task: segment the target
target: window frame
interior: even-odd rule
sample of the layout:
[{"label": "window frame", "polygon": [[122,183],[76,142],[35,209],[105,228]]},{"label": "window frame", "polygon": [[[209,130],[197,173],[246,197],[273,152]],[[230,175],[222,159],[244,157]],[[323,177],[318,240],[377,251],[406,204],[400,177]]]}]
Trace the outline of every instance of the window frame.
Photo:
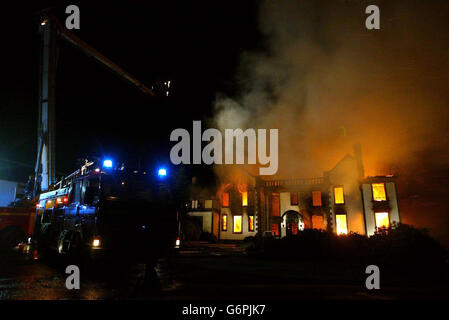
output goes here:
[{"label": "window frame", "polygon": [[[255,232],[255,216],[253,215],[248,215],[248,232]],[[251,227],[251,217],[253,221],[252,226],[252,230]]]},{"label": "window frame", "polygon": [[378,230],[380,228],[385,228],[383,227],[378,227],[377,224],[376,214],[379,213],[386,213],[388,218],[388,227],[385,227],[388,229],[391,225],[390,212],[388,211],[378,211],[374,212],[374,221],[375,229]]},{"label": "window frame", "polygon": [[[221,219],[220,225],[221,223],[221,231],[226,232],[228,231],[228,214],[222,214],[221,218],[220,221]],[[226,223],[224,223],[224,220],[226,220]]]},{"label": "window frame", "polygon": [[[321,207],[323,206],[322,197],[322,192],[320,191],[312,191],[312,207]],[[314,200],[314,194],[317,194],[315,193],[319,193],[320,200],[320,204],[319,205],[315,205]],[[334,196],[335,198],[335,195]]]},{"label": "window frame", "polygon": [[[336,186],[333,187],[334,204],[335,205],[345,205],[346,202],[344,190],[344,186],[340,185]],[[342,193],[343,201],[342,203],[338,203],[336,202],[335,189],[338,189],[336,188],[340,188],[342,189]]]},{"label": "window frame", "polygon": [[[324,216],[320,215],[312,215],[311,219],[312,225],[312,229],[321,230],[325,230],[324,225]],[[322,228],[318,228],[316,227],[314,222],[314,217],[317,217],[321,218],[321,220]],[[316,219],[318,218],[315,218]]]},{"label": "window frame", "polygon": [[[384,182],[374,182],[372,183],[371,184],[372,200],[376,202],[384,202],[389,201],[387,191],[386,183]],[[373,185],[376,184],[383,184],[384,188],[385,198],[385,200],[375,200],[374,197],[374,189]]]},{"label": "window frame", "polygon": [[[336,230],[335,230],[337,234],[338,235],[342,235],[340,234],[347,235],[349,233],[348,224],[348,222],[347,213],[339,213],[335,215],[335,219],[336,223],[335,221]],[[337,216],[345,216],[346,232],[347,233],[338,233],[338,227],[337,220]]]},{"label": "window frame", "polygon": [[[248,207],[248,191],[244,191],[243,193],[242,191],[242,207]],[[243,199],[244,201],[244,199],[243,194],[246,194],[246,203],[245,205]]]},{"label": "window frame", "polygon": [[[236,214],[238,215],[233,215],[232,226],[232,233],[235,234],[242,234],[243,232],[243,216],[240,214]],[[241,224],[240,227],[240,232],[236,232],[235,229],[235,218],[238,218],[236,217],[240,217]]]},{"label": "window frame", "polygon": [[[222,207],[227,208],[231,207],[230,206],[230,193],[228,192],[223,192],[222,197]],[[225,205],[224,201],[224,197],[226,193],[227,195],[227,205]]]}]

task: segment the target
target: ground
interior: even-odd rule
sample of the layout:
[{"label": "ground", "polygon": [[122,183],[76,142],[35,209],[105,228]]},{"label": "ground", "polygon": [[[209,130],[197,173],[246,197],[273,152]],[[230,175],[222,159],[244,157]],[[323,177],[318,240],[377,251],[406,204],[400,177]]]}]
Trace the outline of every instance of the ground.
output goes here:
[{"label": "ground", "polygon": [[0,300],[9,299],[153,299],[184,300],[209,299],[213,300],[228,299],[352,299],[360,300],[373,299],[420,298],[448,298],[447,281],[437,285],[414,287],[381,286],[381,290],[367,290],[364,285],[365,272],[349,266],[344,269],[324,264],[264,260],[248,257],[240,247],[235,244],[213,244],[198,242],[189,245],[166,259],[160,259],[156,269],[160,283],[160,289],[151,288],[143,283],[144,265],[105,267],[94,275],[81,275],[81,290],[68,290],[65,286],[66,275],[64,271],[66,266],[64,259],[34,260],[32,254],[24,252],[18,247],[11,250],[2,249],[1,253],[0,270]]}]

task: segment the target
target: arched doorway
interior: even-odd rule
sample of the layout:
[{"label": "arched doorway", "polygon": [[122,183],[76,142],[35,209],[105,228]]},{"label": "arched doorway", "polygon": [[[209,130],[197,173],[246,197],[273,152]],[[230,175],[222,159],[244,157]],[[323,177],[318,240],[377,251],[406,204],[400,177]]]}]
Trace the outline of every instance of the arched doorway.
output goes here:
[{"label": "arched doorway", "polygon": [[298,234],[298,231],[300,231],[304,229],[304,220],[302,215],[298,212],[293,210],[290,210],[285,212],[282,216],[282,229],[281,227],[282,232],[281,237],[285,236],[289,236]]}]

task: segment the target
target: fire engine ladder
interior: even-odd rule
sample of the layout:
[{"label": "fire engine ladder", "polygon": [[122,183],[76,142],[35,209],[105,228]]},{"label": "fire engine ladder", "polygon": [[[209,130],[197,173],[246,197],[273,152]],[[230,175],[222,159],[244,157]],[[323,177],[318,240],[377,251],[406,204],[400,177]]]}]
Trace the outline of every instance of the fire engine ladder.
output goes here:
[{"label": "fire engine ladder", "polygon": [[34,196],[39,192],[38,187],[40,187],[40,191],[45,191],[56,182],[55,177],[55,97],[55,91],[57,60],[57,40],[62,39],[93,59],[136,88],[146,95],[155,96],[154,92],[123,69],[117,65],[86,43],[66,30],[49,10],[45,10],[40,13],[41,52],[40,69],[39,108],[38,142],[37,157],[35,168],[35,173]]}]

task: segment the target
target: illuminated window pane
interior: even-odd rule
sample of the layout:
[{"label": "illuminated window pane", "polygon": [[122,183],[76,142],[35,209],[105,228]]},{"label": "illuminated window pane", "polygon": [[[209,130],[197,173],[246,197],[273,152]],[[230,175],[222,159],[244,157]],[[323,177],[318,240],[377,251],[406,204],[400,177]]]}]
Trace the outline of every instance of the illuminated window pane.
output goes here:
[{"label": "illuminated window pane", "polygon": [[278,236],[279,236],[279,224],[272,224],[272,231],[273,235]]},{"label": "illuminated window pane", "polygon": [[226,214],[222,216],[222,231],[227,231],[227,216]]},{"label": "illuminated window pane", "polygon": [[344,204],[344,192],[343,187],[336,187],[335,186],[334,191],[335,204]]},{"label": "illuminated window pane", "polygon": [[323,216],[316,215],[312,215],[312,225],[313,229],[316,229],[323,230],[324,228]]},{"label": "illuminated window pane", "polygon": [[227,192],[223,193],[222,198],[222,203],[223,207],[229,207],[229,193],[225,193]]},{"label": "illuminated window pane", "polygon": [[241,233],[242,231],[242,216],[234,216],[234,221],[233,232],[236,233]]},{"label": "illuminated window pane", "polygon": [[292,192],[291,194],[290,192],[291,200],[291,205],[298,205],[298,193],[296,192]]},{"label": "illuminated window pane", "polygon": [[313,206],[322,206],[321,192],[319,191],[313,191],[312,194]]},{"label": "illuminated window pane", "polygon": [[347,226],[347,222],[346,215],[336,215],[336,219],[337,233],[338,235],[342,234],[346,234],[348,233]]},{"label": "illuminated window pane", "polygon": [[373,200],[376,201],[384,201],[388,200],[386,198],[385,184],[383,183],[373,183],[372,186],[373,196]]},{"label": "illuminated window pane", "polygon": [[384,228],[382,227],[388,228],[389,226],[389,216],[388,212],[377,212],[375,213],[376,227],[379,228]]},{"label": "illuminated window pane", "polygon": [[254,216],[249,216],[249,231],[254,231]]},{"label": "illuminated window pane", "polygon": [[242,206],[247,206],[248,204],[248,193],[246,192],[242,192]]}]

